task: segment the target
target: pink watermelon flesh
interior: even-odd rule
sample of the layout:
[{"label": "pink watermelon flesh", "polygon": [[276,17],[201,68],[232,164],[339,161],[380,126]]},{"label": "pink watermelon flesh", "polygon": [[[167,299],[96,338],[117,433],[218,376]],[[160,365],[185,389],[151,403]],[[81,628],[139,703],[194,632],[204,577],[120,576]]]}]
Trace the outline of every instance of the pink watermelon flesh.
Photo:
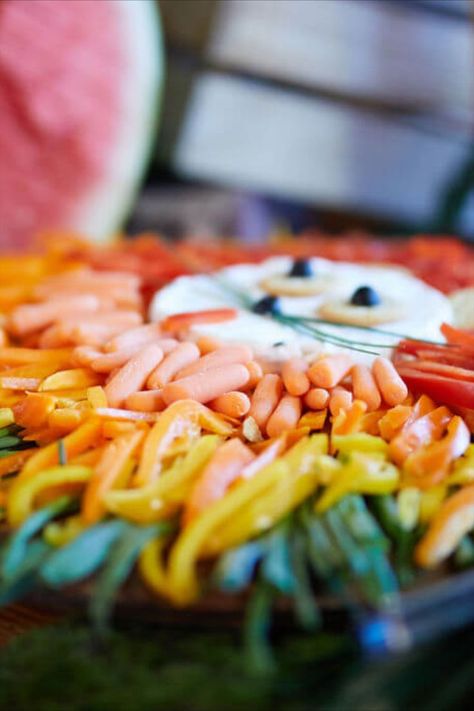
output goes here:
[{"label": "pink watermelon flesh", "polygon": [[37,231],[53,228],[70,228],[77,206],[104,177],[109,155],[113,148],[119,128],[121,82],[126,66],[117,7],[112,1],[83,0],[74,3],[67,0],[2,0],[0,4],[0,248],[21,248],[28,245]]}]

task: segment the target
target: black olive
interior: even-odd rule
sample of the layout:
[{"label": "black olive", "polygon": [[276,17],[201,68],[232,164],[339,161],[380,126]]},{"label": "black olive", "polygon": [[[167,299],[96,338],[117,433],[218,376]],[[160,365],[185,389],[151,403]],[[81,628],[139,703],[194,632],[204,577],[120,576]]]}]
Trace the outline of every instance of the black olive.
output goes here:
[{"label": "black olive", "polygon": [[379,294],[372,287],[368,286],[362,286],[355,290],[350,300],[350,304],[358,306],[370,307],[380,305],[381,301]]},{"label": "black olive", "polygon": [[290,277],[308,278],[314,275],[313,269],[311,263],[308,259],[301,258],[294,260],[292,267],[288,275]]},{"label": "black olive", "polygon": [[270,295],[264,297],[258,301],[253,305],[252,310],[254,313],[264,315],[268,314],[272,314],[272,315],[281,313],[281,308],[280,301],[279,297]]}]

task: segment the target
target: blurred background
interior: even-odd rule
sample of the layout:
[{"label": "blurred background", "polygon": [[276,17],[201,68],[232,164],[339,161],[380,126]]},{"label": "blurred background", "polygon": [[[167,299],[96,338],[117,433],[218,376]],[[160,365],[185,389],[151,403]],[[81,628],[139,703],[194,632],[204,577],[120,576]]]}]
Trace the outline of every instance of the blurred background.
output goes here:
[{"label": "blurred background", "polygon": [[251,238],[272,230],[289,228],[300,230],[312,225],[331,230],[359,227],[385,232],[433,231],[456,232],[474,238],[474,150],[473,131],[474,5],[468,0],[160,0],[166,51],[166,80],[162,116],[156,151],[144,192],[131,223],[132,229],[149,226],[177,235],[189,232],[236,233]]},{"label": "blurred background", "polygon": [[0,5],[0,246],[28,246],[34,233],[49,228],[71,229],[105,240],[124,224],[131,233],[152,228],[173,237],[188,235],[237,235],[250,240],[281,231],[367,229],[386,234],[422,232],[456,233],[474,239],[474,0],[1,0]]}]

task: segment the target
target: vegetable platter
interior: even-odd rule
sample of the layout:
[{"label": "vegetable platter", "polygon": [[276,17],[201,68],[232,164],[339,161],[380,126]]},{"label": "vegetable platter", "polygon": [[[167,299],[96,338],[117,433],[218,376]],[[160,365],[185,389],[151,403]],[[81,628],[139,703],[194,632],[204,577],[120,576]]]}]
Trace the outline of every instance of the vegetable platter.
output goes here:
[{"label": "vegetable platter", "polygon": [[[200,612],[243,611],[246,645],[254,665],[270,664],[267,638],[274,610],[292,612],[302,629],[317,630],[332,607],[346,611],[365,647],[399,648],[424,635],[423,614],[435,631],[457,623],[445,608],[460,608],[473,589],[473,572],[459,572],[474,563],[474,444],[474,330],[470,330],[474,258],[469,248],[453,240],[413,239],[399,248],[368,238],[324,238],[320,235],[258,248],[181,243],[175,249],[151,235],[100,249],[74,237],[53,235],[33,254],[0,257],[0,497],[4,534],[0,555],[0,601],[5,605],[40,591],[44,599],[57,590],[66,601],[74,590],[87,595],[91,619],[99,632],[106,629],[116,598],[149,607],[152,599],[173,618]],[[422,303],[430,304],[431,314],[414,330],[414,313]],[[429,272],[433,254],[450,254],[436,275]],[[430,280],[430,287],[406,268]]]}]

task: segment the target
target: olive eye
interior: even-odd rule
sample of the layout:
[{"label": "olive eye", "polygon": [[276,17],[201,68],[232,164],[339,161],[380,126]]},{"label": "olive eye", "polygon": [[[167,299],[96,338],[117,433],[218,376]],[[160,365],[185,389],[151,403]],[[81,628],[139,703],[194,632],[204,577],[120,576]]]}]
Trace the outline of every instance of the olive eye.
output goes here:
[{"label": "olive eye", "polygon": [[254,313],[262,315],[271,314],[273,315],[281,313],[281,308],[280,299],[276,296],[266,296],[253,304],[252,310]]},{"label": "olive eye", "polygon": [[300,258],[302,259],[295,259],[293,263],[292,267],[288,274],[289,277],[294,277],[305,278],[312,277],[314,274],[313,269],[311,263],[308,259]]},{"label": "olive eye", "polygon": [[381,304],[381,299],[379,295],[376,290],[369,286],[362,286],[357,289],[353,294],[350,300],[350,304],[357,306],[361,306],[368,307],[377,306]]}]

